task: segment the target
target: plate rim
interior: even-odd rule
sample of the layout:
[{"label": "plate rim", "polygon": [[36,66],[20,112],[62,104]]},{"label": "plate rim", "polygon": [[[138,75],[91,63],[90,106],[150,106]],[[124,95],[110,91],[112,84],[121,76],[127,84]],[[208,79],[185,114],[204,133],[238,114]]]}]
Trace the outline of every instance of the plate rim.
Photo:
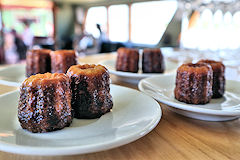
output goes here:
[{"label": "plate rim", "polygon": [[[198,105],[190,104],[189,104],[182,102],[177,103],[166,99],[159,96],[157,96],[149,95],[152,97],[156,100],[169,106],[175,108],[179,109],[196,113],[206,114],[210,115],[227,116],[240,116],[240,110],[239,112],[235,111],[234,112],[232,111],[214,110],[206,108],[194,107],[192,105],[196,106]],[[173,75],[158,75],[160,76],[156,76],[147,78],[140,80],[139,84],[138,85],[139,90],[144,93],[148,95],[150,94],[148,93],[147,93],[143,86],[144,85],[144,81],[146,81],[150,79],[153,79],[165,77],[169,76],[170,77],[175,76]],[[230,83],[234,82],[235,83],[240,83],[239,81],[230,80],[226,80],[226,86]],[[153,90],[152,93],[155,93]],[[225,92],[227,91],[225,88]]]},{"label": "plate rim", "polygon": [[[22,84],[20,82],[12,81],[1,79],[0,80],[0,84],[6,85],[9,86],[18,87]],[[26,67],[26,64],[11,64],[7,66],[5,66],[2,68],[0,68],[0,72],[4,71],[8,69],[13,69],[17,67]],[[0,76],[3,77],[5,76]]]},{"label": "plate rim", "polygon": [[22,66],[26,67],[26,65],[24,64],[10,64],[5,66],[4,65],[1,69],[0,67],[0,72],[10,68],[14,68],[18,66],[24,67]]},{"label": "plate rim", "polygon": [[[5,152],[21,154],[21,155],[25,155],[46,156],[51,156],[70,155],[83,154],[97,152],[107,150],[121,146],[132,142],[144,136],[153,130],[158,124],[161,119],[162,115],[162,110],[160,104],[155,100],[151,97],[137,90],[126,87],[121,86],[119,85],[111,84],[111,86],[118,87],[125,89],[134,91],[139,94],[143,96],[145,96],[154,103],[155,103],[157,108],[157,112],[149,124],[137,132],[128,136],[123,137],[125,138],[118,139],[114,141],[110,141],[106,143],[101,142],[101,143],[80,146],[72,146],[58,147],[32,146],[28,146],[20,145],[4,142],[0,140],[0,150]],[[16,94],[20,91],[18,89],[13,91],[0,95],[0,99],[3,97],[8,96],[12,94]]]}]

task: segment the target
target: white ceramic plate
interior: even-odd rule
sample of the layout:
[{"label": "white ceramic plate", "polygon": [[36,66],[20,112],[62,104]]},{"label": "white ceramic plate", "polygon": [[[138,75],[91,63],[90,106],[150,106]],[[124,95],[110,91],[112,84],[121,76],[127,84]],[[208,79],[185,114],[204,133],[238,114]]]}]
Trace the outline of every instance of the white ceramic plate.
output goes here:
[{"label": "white ceramic plate", "polygon": [[26,71],[25,73],[25,65],[23,64],[19,64],[17,65],[12,65],[8,67],[3,67],[5,68],[0,69],[0,83],[3,84],[11,86],[16,86],[16,87],[20,86],[25,79],[26,78],[25,75]]},{"label": "white ceramic plate", "polygon": [[223,98],[216,99],[212,99],[208,104],[203,105],[199,105],[187,104],[179,101],[174,98],[175,79],[175,75],[167,75],[165,76],[159,76],[147,78],[140,81],[138,86],[141,91],[151,96],[162,103],[167,104],[170,109],[178,113],[192,118],[209,121],[223,121],[235,119],[240,117],[240,82],[236,81],[226,81],[226,90]]},{"label": "white ceramic plate", "polygon": [[0,105],[1,110],[0,115],[0,150],[14,153],[32,155],[41,155],[45,156],[56,155],[68,155],[95,152],[109,149],[126,144],[138,139],[151,131],[158,123],[162,114],[160,106],[155,100],[150,97],[145,95],[138,91],[124,87],[122,87],[115,85],[111,85],[111,92],[114,104],[112,112],[107,113],[98,119],[88,120],[82,120],[74,119],[70,127],[67,127],[61,130],[47,133],[31,133],[21,128],[17,118],[17,110],[19,91],[16,91],[0,96]]},{"label": "white ceramic plate", "polygon": [[145,78],[158,75],[167,74],[171,74],[175,73],[178,66],[178,64],[170,61],[165,60],[165,72],[163,73],[141,73],[143,72],[134,73],[128,72],[116,71],[115,64],[116,64],[116,60],[106,60],[99,63],[101,64],[108,68],[108,69],[110,73],[115,75],[119,77],[121,80],[131,82],[137,82],[142,79]]}]

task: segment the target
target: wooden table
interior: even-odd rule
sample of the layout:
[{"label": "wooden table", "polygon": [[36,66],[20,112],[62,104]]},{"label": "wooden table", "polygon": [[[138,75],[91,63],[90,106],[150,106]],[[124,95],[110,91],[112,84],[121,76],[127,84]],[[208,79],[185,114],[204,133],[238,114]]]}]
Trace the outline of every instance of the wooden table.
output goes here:
[{"label": "wooden table", "polygon": [[[12,154],[10,153],[0,152],[0,159],[6,160],[13,159],[55,160],[67,159],[76,160],[93,160],[102,159],[109,160],[122,159],[145,160],[152,160],[157,159],[170,160],[193,159],[201,159],[205,160],[212,159],[220,160],[235,159],[240,159],[240,119],[224,122],[207,122],[188,118],[174,113],[168,110],[164,104],[161,104],[163,115],[161,120],[155,129],[145,136],[138,140],[129,144],[113,149],[96,153],[82,155],[50,157],[27,156]],[[85,63],[85,62],[96,63],[104,59],[110,59],[116,57],[113,55],[108,55],[104,54],[102,55],[98,55],[80,58],[80,62]],[[137,89],[136,85],[129,84],[118,81],[116,77],[112,76],[113,83]],[[7,87],[0,84],[0,94],[15,89],[14,87]]]}]

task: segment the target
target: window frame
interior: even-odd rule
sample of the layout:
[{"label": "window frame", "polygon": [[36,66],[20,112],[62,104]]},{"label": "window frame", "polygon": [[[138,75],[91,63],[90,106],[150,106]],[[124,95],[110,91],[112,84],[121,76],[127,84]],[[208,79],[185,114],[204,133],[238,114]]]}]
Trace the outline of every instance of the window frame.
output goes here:
[{"label": "window frame", "polygon": [[[108,5],[101,5],[101,6],[102,7],[106,7],[107,11],[107,23],[106,34],[109,39],[109,7],[113,5],[119,5],[123,4],[128,6],[129,11],[127,12],[129,13],[128,16],[129,16],[128,19],[129,20],[128,23],[128,41],[124,42],[120,42],[123,43],[127,43],[131,45],[129,46],[138,47],[153,47],[157,45],[160,41],[158,43],[156,44],[148,44],[136,43],[132,42],[132,21],[131,23],[132,15],[132,5],[138,3],[143,3],[141,2],[131,2],[127,3],[114,4]],[[92,7],[100,7],[100,6],[92,6],[86,9],[86,15],[85,15],[87,18],[88,10]],[[84,28],[86,27],[84,22]],[[161,40],[162,37],[160,37],[160,40]],[[163,32],[163,35],[162,36],[165,34]],[[173,15],[172,19],[174,17]],[[175,15],[176,11],[174,14]],[[147,0],[146,2],[148,2]]]}]

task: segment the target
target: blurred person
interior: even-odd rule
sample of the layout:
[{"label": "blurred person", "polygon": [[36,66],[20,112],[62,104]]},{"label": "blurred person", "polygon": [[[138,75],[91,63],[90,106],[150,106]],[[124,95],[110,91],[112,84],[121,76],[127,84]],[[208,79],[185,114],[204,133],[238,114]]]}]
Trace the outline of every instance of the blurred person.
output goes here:
[{"label": "blurred person", "polygon": [[15,39],[13,34],[11,33],[13,32],[5,32],[4,35],[4,48],[5,58],[5,62],[8,64],[13,64],[18,62],[19,58],[19,56],[16,51]]},{"label": "blurred person", "polygon": [[29,49],[31,48],[33,44],[33,40],[34,36],[33,32],[30,27],[30,22],[29,20],[25,20],[23,21],[25,28],[24,26],[24,30],[22,34],[22,39],[24,43],[27,47]]},{"label": "blurred person", "polygon": [[26,59],[27,46],[25,45],[23,41],[17,33],[15,29],[14,28],[11,32],[14,37],[14,40],[16,48],[16,52],[17,52],[19,56],[19,60],[23,60]]},{"label": "blurred person", "polygon": [[97,29],[98,29],[100,37],[99,35],[99,39],[103,41],[107,41],[108,40],[107,36],[105,32],[104,33],[100,24],[96,24]]},{"label": "blurred person", "polygon": [[82,24],[76,23],[75,22],[74,28],[74,32],[73,43],[73,47],[75,50],[79,50],[79,41],[82,39],[83,35],[83,28]]}]

